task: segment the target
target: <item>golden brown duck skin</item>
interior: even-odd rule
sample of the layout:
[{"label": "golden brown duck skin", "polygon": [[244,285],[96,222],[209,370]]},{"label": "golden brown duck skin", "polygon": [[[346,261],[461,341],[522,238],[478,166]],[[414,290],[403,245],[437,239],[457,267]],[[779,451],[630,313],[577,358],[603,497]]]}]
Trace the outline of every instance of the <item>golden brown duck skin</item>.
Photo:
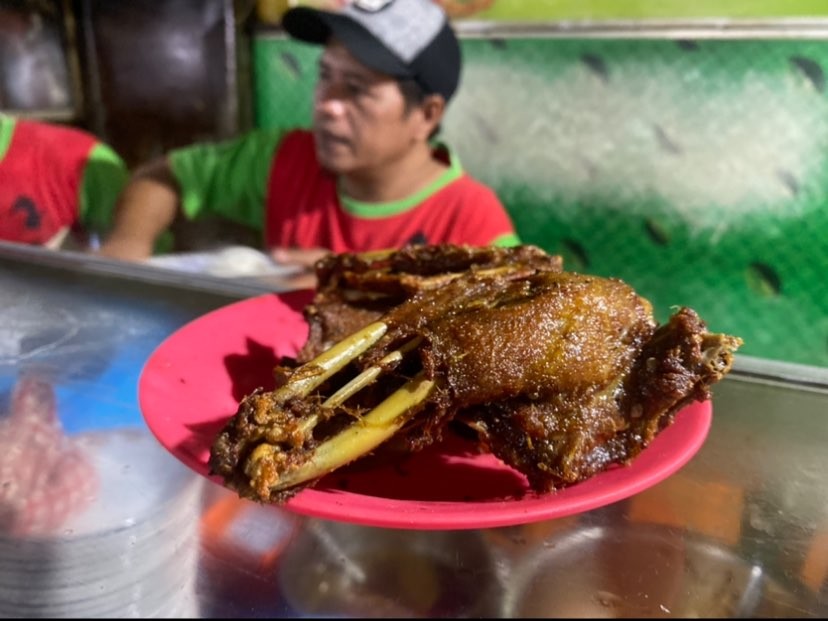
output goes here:
[{"label": "golden brown duck skin", "polygon": [[[418,351],[429,376],[439,378],[441,396],[434,395],[434,405],[417,417],[416,433],[408,433],[412,446],[421,447],[438,434],[443,420],[456,417],[476,428],[482,445],[528,477],[532,488],[543,491],[569,485],[590,477],[614,463],[627,462],[646,447],[677,411],[692,401],[710,398],[709,388],[730,370],[740,338],[708,333],[706,325],[691,308],[679,309],[664,326],[656,326],[650,303],[622,281],[563,272],[546,272],[506,284],[484,280],[471,287],[464,280],[390,311],[383,320],[394,326],[365,361],[380,355],[391,343],[411,337],[410,328],[426,339]],[[431,319],[428,312],[436,312],[451,301],[455,310]]]},{"label": "golden brown duck skin", "polygon": [[483,405],[457,415],[477,430],[482,446],[527,476],[532,487],[540,492],[563,487],[588,479],[613,464],[629,462],[655,438],[659,431],[671,423],[676,412],[694,400],[704,400],[710,397],[710,388],[731,369],[734,351],[742,344],[740,339],[725,335],[708,333],[704,324],[692,309],[684,308],[676,313],[648,339],[616,381],[595,390],[562,392],[542,401],[519,398]]},{"label": "golden brown duck skin", "polygon": [[[729,371],[739,338],[708,333],[704,324],[690,308],[679,311],[663,326],[656,326],[649,302],[622,281],[541,268],[525,269],[519,265],[490,270],[467,270],[435,287],[414,288],[404,301],[387,309],[381,316],[379,337],[341,373],[348,378],[374,365],[385,374],[342,406],[319,408],[323,397],[313,395],[285,398],[266,393],[250,396],[218,437],[211,456],[211,468],[242,494],[269,502],[280,502],[316,479],[296,477],[316,461],[321,447],[338,447],[337,438],[358,419],[418,372],[429,386],[422,399],[401,411],[390,434],[379,448],[394,444],[413,451],[439,440],[449,421],[462,421],[477,431],[482,450],[489,450],[526,476],[534,490],[545,491],[582,481],[615,463],[628,461],[644,448],[680,407],[694,399],[706,398],[709,387]],[[299,368],[283,370],[288,387],[317,373],[316,362]],[[338,388],[336,375],[318,387],[327,396]],[[402,356],[392,356],[404,344],[415,344]],[[363,455],[347,454],[344,464]]]},{"label": "golden brown duck skin", "polygon": [[374,320],[419,292],[440,287],[460,276],[506,267],[512,277],[543,271],[562,271],[562,258],[557,255],[549,255],[536,246],[526,245],[505,248],[452,245],[417,246],[413,245],[393,251],[330,254],[316,264],[316,273],[318,285],[313,301],[303,311],[309,326],[309,336],[305,345],[295,358],[299,363],[307,362],[332,345]]},{"label": "golden brown duck skin", "polygon": [[[498,278],[463,278],[434,291],[422,292],[382,317],[390,327],[387,334],[361,359],[360,365],[370,365],[402,343],[418,335],[424,341],[416,351],[427,377],[438,380],[438,387],[426,410],[413,421],[406,436],[413,448],[420,448],[438,437],[446,420],[474,406],[521,401],[544,403],[561,399],[564,394],[571,401],[584,399],[613,385],[629,370],[639,350],[656,329],[649,303],[622,281],[562,272],[541,272],[526,278],[504,281]],[[611,411],[589,423],[598,432],[607,425],[614,427]]]}]

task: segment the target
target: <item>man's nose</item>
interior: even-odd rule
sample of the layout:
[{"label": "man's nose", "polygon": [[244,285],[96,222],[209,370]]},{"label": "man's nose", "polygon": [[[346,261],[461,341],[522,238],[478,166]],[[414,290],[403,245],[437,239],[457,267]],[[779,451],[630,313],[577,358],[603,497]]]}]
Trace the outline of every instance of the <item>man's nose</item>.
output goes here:
[{"label": "man's nose", "polygon": [[315,104],[318,111],[321,113],[332,116],[339,116],[343,114],[345,110],[345,99],[336,89],[329,86],[329,87],[317,89],[316,100]]},{"label": "man's nose", "polygon": [[345,108],[343,100],[335,98],[328,98],[320,100],[317,104],[317,107],[320,112],[330,116],[340,116],[344,114]]}]

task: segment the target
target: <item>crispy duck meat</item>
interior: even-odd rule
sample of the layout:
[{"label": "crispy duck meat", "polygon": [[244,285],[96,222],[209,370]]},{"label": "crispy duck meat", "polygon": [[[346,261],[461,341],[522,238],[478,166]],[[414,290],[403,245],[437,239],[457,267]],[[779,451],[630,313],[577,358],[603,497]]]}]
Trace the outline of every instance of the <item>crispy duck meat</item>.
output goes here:
[{"label": "crispy duck meat", "polygon": [[[209,467],[241,495],[267,502],[282,502],[331,471],[394,441],[413,451],[440,440],[449,423],[463,423],[477,434],[479,445],[525,475],[534,491],[545,492],[582,481],[614,464],[632,460],[687,402],[709,398],[709,387],[729,372],[740,338],[708,332],[703,321],[689,307],[678,310],[665,325],[656,325],[650,304],[623,281],[562,271],[560,260],[530,246],[501,250],[427,245],[384,255],[378,265],[372,257],[349,255],[330,258],[320,264],[320,289],[309,312],[310,337],[295,367],[281,369],[283,385],[276,390],[247,396],[213,443]],[[366,312],[367,302],[378,303]],[[351,311],[351,320],[339,321]]]},{"label": "crispy duck meat", "polygon": [[334,344],[368,324],[379,319],[383,314],[420,291],[437,288],[469,272],[480,274],[492,273],[505,274],[501,268],[508,266],[510,277],[528,275],[537,271],[562,271],[562,258],[557,255],[549,255],[536,246],[525,245],[512,248],[461,246],[450,245],[411,245],[395,251],[381,251],[370,253],[350,253],[330,254],[316,264],[317,290],[313,300],[303,311],[309,326],[309,334],[306,344],[296,357],[298,363],[308,362]]}]

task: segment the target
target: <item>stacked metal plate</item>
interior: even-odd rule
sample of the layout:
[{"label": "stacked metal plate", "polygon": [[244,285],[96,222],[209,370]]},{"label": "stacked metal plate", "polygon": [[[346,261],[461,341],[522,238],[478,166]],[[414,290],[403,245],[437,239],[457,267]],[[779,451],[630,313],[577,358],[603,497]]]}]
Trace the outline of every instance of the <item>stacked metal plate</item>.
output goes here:
[{"label": "stacked metal plate", "polygon": [[192,617],[198,614],[195,589],[202,480],[168,455],[146,431],[137,429],[90,433],[74,437],[93,467],[98,482],[87,504],[49,534],[13,534],[6,532],[0,536],[0,617],[107,617],[111,618],[164,617]]}]

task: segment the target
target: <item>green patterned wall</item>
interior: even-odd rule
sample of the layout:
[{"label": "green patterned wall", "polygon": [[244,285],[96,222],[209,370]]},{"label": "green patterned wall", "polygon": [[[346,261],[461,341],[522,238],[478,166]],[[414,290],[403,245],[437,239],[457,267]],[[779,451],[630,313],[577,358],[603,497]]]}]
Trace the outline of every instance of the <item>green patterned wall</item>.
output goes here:
[{"label": "green patterned wall", "polygon": [[[711,18],[727,17],[746,18],[781,18],[822,16],[828,14],[826,0],[584,0],[436,0],[455,21],[466,19],[490,21],[548,21],[638,19]],[[277,23],[283,12],[290,6],[302,5],[326,9],[336,8],[342,4],[342,0],[256,0],[260,18],[269,23]]]},{"label": "green patterned wall", "polygon": [[[466,61],[461,92],[450,106],[443,135],[457,151],[466,169],[495,188],[511,213],[524,241],[564,255],[568,269],[625,279],[652,301],[660,321],[677,305],[693,306],[713,329],[744,337],[744,354],[828,367],[828,163],[828,109],[824,68],[828,68],[828,41],[754,40],[517,39],[466,39],[462,41]],[[307,125],[318,49],[274,37],[261,37],[254,42],[256,121],[260,126]]]},{"label": "green patterned wall", "polygon": [[605,19],[703,18],[719,16],[740,17],[780,17],[824,15],[828,9],[824,0],[596,0],[438,0],[444,5],[462,15],[470,12],[462,10],[464,6],[475,10],[470,14],[471,19],[492,20],[546,20]]}]

